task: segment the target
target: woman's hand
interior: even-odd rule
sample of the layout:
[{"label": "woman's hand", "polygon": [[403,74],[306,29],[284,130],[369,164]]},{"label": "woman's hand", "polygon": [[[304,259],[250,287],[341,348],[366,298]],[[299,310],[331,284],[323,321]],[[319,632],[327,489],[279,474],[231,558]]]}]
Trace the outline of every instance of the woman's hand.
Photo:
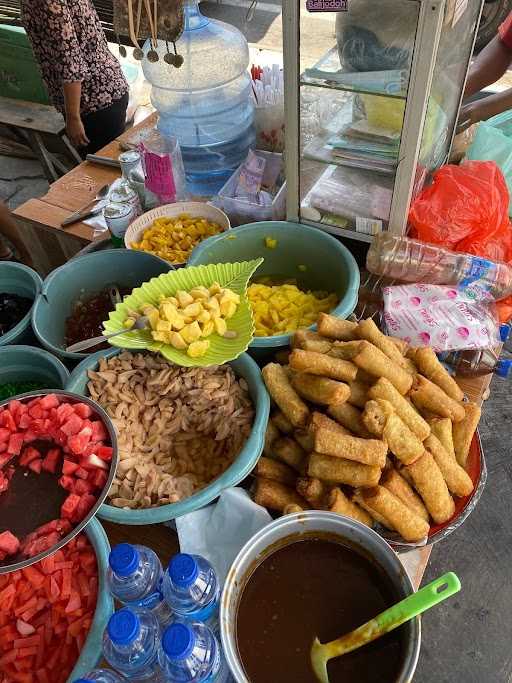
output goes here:
[{"label": "woman's hand", "polygon": [[66,130],[67,134],[74,146],[78,148],[87,146],[89,144],[89,140],[86,135],[82,120],[81,120],[80,116],[67,116],[66,121]]}]

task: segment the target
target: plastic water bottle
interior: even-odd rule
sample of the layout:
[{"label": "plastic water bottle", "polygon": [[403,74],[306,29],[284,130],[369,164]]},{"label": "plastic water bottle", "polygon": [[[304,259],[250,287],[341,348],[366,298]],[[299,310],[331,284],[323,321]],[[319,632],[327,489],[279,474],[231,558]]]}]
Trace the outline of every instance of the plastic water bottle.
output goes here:
[{"label": "plastic water bottle", "polygon": [[[512,369],[512,359],[500,359],[500,349],[495,349],[489,348],[481,350],[466,350],[454,352],[446,352],[439,355],[440,360],[444,363],[448,365],[455,375],[462,377],[474,377],[483,376],[493,373],[498,377],[505,379],[508,378]],[[510,325],[501,325],[500,330],[500,336],[503,343],[507,341],[510,333]]]},{"label": "plastic water bottle", "polygon": [[204,622],[216,632],[218,625],[218,615],[220,590],[217,578],[213,567],[205,558],[195,555],[179,553],[172,558],[162,580],[162,591],[167,602],[177,617],[188,622]]},{"label": "plastic water bottle", "polygon": [[367,268],[371,273],[388,277],[399,281],[432,284],[457,285],[462,288],[476,286],[497,300],[512,295],[512,266],[470,254],[453,252],[438,245],[430,244],[387,232],[382,232],[374,237],[367,255]]},{"label": "plastic water bottle", "polygon": [[231,678],[218,641],[210,628],[201,623],[193,623],[189,624],[177,622],[167,628],[163,635],[160,653],[160,666],[171,682],[176,683],[227,683]]},{"label": "plastic water bottle", "polygon": [[127,679],[135,681],[151,681],[151,683],[168,683],[167,678],[162,671],[159,664],[159,656],[161,633],[160,627],[156,618],[149,610],[125,607],[111,615],[103,637],[103,654],[110,665]]},{"label": "plastic water bottle", "polygon": [[122,543],[114,547],[109,556],[109,569],[107,575],[107,580],[110,592],[116,599],[124,605],[149,609],[157,618],[163,628],[171,622],[171,611],[161,592],[161,583],[163,575],[163,568],[155,552],[145,546]]},{"label": "plastic water bottle", "polygon": [[85,677],[75,680],[74,683],[122,683],[126,680],[115,672],[111,670],[103,669],[96,669],[86,674]]},{"label": "plastic water bottle", "polygon": [[179,142],[185,168],[188,191],[196,195],[210,196],[216,193],[245,159],[250,148],[254,147],[255,137],[253,124],[254,108],[250,75],[248,71],[249,51],[246,39],[238,29],[223,22],[211,19],[201,14],[198,0],[184,0],[184,32],[176,43],[177,51],[184,61],[180,68],[171,67],[163,60],[168,50],[165,41],[159,40],[156,50],[160,59],[155,63],[147,59],[148,52],[152,49],[150,40],[146,41],[142,66],[145,78],[152,84],[151,102],[159,114],[158,129],[164,136],[175,136]]}]

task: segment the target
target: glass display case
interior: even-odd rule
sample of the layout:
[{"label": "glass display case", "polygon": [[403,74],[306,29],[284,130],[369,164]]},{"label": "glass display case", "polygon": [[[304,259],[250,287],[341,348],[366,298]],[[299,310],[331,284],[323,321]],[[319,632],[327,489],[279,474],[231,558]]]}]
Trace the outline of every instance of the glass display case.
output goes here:
[{"label": "glass display case", "polygon": [[325,11],[315,26],[323,54],[314,56],[301,54],[301,31],[308,31],[308,13],[305,0],[284,0],[283,12],[286,136],[287,216],[289,220],[315,225],[337,235],[368,241],[379,231],[405,232],[410,203],[434,170],[447,161],[452,143],[483,2],[478,0],[349,0],[345,3],[326,3],[346,7],[346,11]]}]

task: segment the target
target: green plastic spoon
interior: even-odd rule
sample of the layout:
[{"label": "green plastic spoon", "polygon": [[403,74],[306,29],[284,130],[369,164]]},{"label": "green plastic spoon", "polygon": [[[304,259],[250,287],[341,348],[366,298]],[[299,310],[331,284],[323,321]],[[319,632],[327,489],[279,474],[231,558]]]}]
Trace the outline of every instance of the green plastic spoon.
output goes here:
[{"label": "green plastic spoon", "polygon": [[413,594],[383,612],[371,620],[349,633],[323,645],[316,637],[313,643],[310,654],[312,668],[318,680],[322,683],[329,683],[327,664],[329,660],[348,653],[373,641],[447,599],[459,591],[462,587],[458,578],[453,572],[448,572]]}]

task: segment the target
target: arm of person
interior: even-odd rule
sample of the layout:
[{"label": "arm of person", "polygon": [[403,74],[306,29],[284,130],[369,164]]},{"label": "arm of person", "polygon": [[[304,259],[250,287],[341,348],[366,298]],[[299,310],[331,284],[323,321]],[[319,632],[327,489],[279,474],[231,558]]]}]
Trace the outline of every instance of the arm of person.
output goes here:
[{"label": "arm of person", "polygon": [[81,147],[85,146],[89,143],[80,114],[81,88],[81,81],[75,81],[73,82],[67,82],[63,84],[63,90],[65,103],[66,117],[66,131],[73,144],[77,147]]},{"label": "arm of person", "polygon": [[27,265],[32,265],[32,262],[30,254],[19,236],[20,229],[8,208],[4,203],[0,201],[0,233],[8,239],[18,252],[23,261]]}]

